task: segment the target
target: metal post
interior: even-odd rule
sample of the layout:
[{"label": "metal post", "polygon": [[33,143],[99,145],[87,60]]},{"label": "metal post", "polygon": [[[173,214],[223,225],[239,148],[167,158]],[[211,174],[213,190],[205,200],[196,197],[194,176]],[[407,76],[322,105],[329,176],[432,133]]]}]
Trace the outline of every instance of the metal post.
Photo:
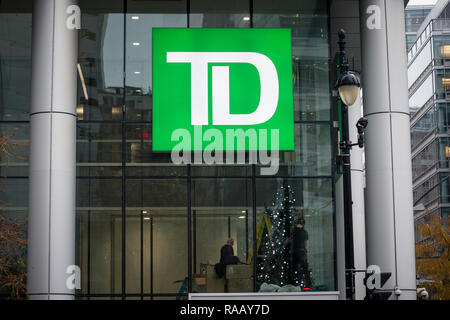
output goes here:
[{"label": "metal post", "polygon": [[[342,126],[342,138],[341,147],[342,153],[343,179],[344,212],[345,242],[345,257],[346,279],[346,295],[347,299],[353,299],[353,274],[349,270],[354,270],[353,228],[352,205],[351,173],[350,152],[351,148],[349,140],[348,106],[347,106],[342,102],[341,112]],[[341,29],[339,33],[340,62],[340,72],[341,74],[348,71],[348,64],[346,59],[345,46],[345,33]]]},{"label": "metal post", "polygon": [[[367,270],[366,259],[365,230],[364,197],[364,178],[363,149],[354,146],[351,153],[351,174],[352,196],[353,237],[354,257],[354,267],[358,270]],[[348,116],[349,122],[353,128],[350,132],[349,137],[351,141],[358,141],[358,134],[353,125],[356,124],[361,117],[362,105],[362,101],[359,95],[355,103],[348,111]],[[354,277],[355,291],[354,296],[355,300],[363,300],[366,294],[366,290],[363,281],[365,274],[364,272],[354,272]]]},{"label": "metal post", "polygon": [[27,276],[27,289],[30,299],[74,299],[74,290],[67,287],[66,282],[70,275],[66,273],[67,268],[75,264],[75,212],[76,142],[77,42],[78,36],[76,28],[70,28],[70,16],[77,15],[72,6],[77,2],[72,0],[35,0],[33,11],[32,74],[31,93],[30,132],[29,202]]}]

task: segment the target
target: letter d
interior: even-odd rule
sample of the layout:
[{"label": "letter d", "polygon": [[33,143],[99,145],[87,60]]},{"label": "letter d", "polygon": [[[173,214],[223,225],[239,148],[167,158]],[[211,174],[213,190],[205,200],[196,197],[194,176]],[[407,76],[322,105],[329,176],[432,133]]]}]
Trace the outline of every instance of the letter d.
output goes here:
[{"label": "letter d", "polygon": [[268,305],[262,305],[261,308],[261,314],[265,315],[269,313],[270,310]]}]

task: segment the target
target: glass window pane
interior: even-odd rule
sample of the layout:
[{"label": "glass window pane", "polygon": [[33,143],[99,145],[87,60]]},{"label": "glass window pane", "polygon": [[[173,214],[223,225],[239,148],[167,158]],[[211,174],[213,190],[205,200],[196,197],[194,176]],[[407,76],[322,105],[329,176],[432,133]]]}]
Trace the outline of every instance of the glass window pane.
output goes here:
[{"label": "glass window pane", "polygon": [[122,182],[120,178],[116,179],[85,179],[77,178],[77,206],[79,210],[90,208],[114,208],[114,210],[120,210],[122,202]]},{"label": "glass window pane", "polygon": [[122,125],[106,122],[90,123],[86,123],[78,122],[77,127],[77,176],[121,176],[122,156]]},{"label": "glass window pane", "polygon": [[186,5],[184,0],[170,3],[166,2],[162,5],[155,2],[138,4],[134,2],[129,2],[128,12],[126,16],[126,106],[127,120],[152,121],[152,89],[153,85],[152,78],[152,32],[153,28],[173,27],[187,27]]},{"label": "glass window pane", "polygon": [[[187,275],[187,212],[185,208],[153,208],[149,210],[127,210],[126,237],[126,249],[125,253],[126,265],[126,292],[134,294],[145,293],[160,294],[177,293]],[[168,254],[168,252],[175,252],[178,254]]]},{"label": "glass window pane", "polygon": [[199,165],[191,165],[191,172],[192,176],[207,176],[211,177],[230,176],[237,176],[250,177],[252,174],[252,165],[203,165],[205,166]]},{"label": "glass window pane", "polygon": [[250,25],[250,13],[249,15],[250,6],[248,1],[241,1],[237,0],[225,1],[195,0],[190,1],[189,27],[214,28],[248,28]]},{"label": "glass window pane", "polygon": [[[192,245],[193,291],[210,293],[219,292],[253,292],[252,238],[253,234],[252,204],[253,198],[251,188],[252,183],[250,179],[196,179],[191,183],[192,205]],[[234,239],[228,243],[229,238]]]},{"label": "glass window pane", "polygon": [[329,55],[329,45],[328,24],[327,5],[326,1],[292,1],[254,0],[254,8],[253,23],[254,27],[290,28],[292,33],[293,65],[294,107],[294,120],[299,121],[314,121],[330,119]]},{"label": "glass window pane", "polygon": [[439,187],[436,187],[439,181],[439,175],[435,174],[430,178],[426,180],[422,183],[416,186],[413,191],[413,195],[414,203],[418,201],[426,207],[430,207],[433,202],[437,202],[439,199]]},{"label": "glass window pane", "polygon": [[[332,170],[332,154],[330,126],[327,124],[314,124],[303,123],[299,124],[295,124],[295,152],[280,152],[280,164],[277,176],[331,176]],[[260,166],[257,167],[256,174],[261,175]]]},{"label": "glass window pane", "polygon": [[177,293],[187,275],[188,258],[187,253],[187,187],[186,180],[170,179],[145,180],[141,179],[127,179],[127,209],[126,232],[126,293]]},{"label": "glass window pane", "polygon": [[4,178],[0,180],[0,204],[5,207],[5,209],[9,211],[14,210],[26,210],[28,207],[28,178]]},{"label": "glass window pane", "polygon": [[[7,13],[1,11],[0,16],[0,85],[0,120],[6,121],[19,120],[29,120],[31,80],[31,47],[32,25],[31,1],[26,1],[24,8],[22,13],[13,12]],[[28,4],[29,8],[25,9]]]},{"label": "glass window pane", "polygon": [[127,207],[139,208],[143,210],[152,207],[184,207],[187,203],[187,188],[185,180],[175,179],[130,179],[132,178],[126,180],[127,192]]},{"label": "glass window pane", "polygon": [[89,210],[77,210],[76,238],[77,236],[76,257],[77,264],[81,269],[81,294],[120,294],[122,290],[122,220],[121,211],[107,208],[93,208]]},{"label": "glass window pane", "polygon": [[171,159],[171,152],[152,152],[152,125],[144,123],[126,124],[127,154],[127,176],[138,176],[142,177],[149,176],[183,176],[187,175],[187,165],[174,165]]},{"label": "glass window pane", "polygon": [[107,7],[99,3],[84,1],[81,5],[81,29],[79,33],[78,54],[78,80],[77,103],[77,120],[122,120],[122,114],[124,91],[124,83],[123,79],[124,65],[123,59],[124,53],[124,18],[122,1],[115,0],[107,2]]},{"label": "glass window pane", "polygon": [[314,290],[320,290],[331,291],[335,289],[334,258],[334,229],[332,187],[332,180],[324,179],[258,179],[256,185],[257,221],[262,229],[262,241],[258,249],[257,272],[257,286],[259,290],[267,290],[274,285],[282,287],[289,284],[295,286],[299,289],[310,288]]},{"label": "glass window pane", "polygon": [[436,141],[434,141],[428,145],[415,156],[412,160],[412,171],[413,169],[412,175],[414,180],[421,176],[431,168],[438,164],[438,149]]},{"label": "glass window pane", "polygon": [[[435,113],[435,109],[433,107],[423,115],[421,119],[417,121],[411,129],[411,145],[413,149],[422,141],[431,133],[435,131],[436,127]],[[441,120],[441,114],[439,114],[439,120]],[[444,112],[444,121],[446,114]]]},{"label": "glass window pane", "polygon": [[2,123],[0,127],[0,137],[1,143],[5,146],[6,152],[0,152],[0,173],[2,177],[28,177],[29,144],[29,123]]},{"label": "glass window pane", "polygon": [[442,36],[438,35],[433,37],[433,53],[435,61],[435,65],[444,65],[446,60],[450,59],[450,37],[447,35]]},{"label": "glass window pane", "polygon": [[430,11],[430,9],[420,8],[421,9],[416,9],[410,10],[412,9],[405,10],[405,24],[406,32],[417,32],[425,18],[428,14]]}]

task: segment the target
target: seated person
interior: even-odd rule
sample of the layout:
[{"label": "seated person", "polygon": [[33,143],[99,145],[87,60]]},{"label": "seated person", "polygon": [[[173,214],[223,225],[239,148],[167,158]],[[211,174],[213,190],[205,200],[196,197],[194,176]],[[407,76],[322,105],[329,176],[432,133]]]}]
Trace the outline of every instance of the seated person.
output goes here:
[{"label": "seated person", "polygon": [[227,242],[221,249],[221,253],[220,262],[216,264],[215,265],[214,267],[217,275],[220,278],[224,277],[226,273],[226,266],[230,264],[237,264],[241,263],[238,257],[234,255],[234,251],[233,247],[234,241],[232,238],[228,238]]}]

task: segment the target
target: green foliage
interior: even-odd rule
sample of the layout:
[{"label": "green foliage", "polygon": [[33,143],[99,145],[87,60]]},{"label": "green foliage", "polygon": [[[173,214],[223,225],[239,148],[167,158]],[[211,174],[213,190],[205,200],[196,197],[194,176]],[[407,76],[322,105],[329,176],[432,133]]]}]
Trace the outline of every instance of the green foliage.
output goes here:
[{"label": "green foliage", "polygon": [[429,223],[422,223],[418,228],[418,233],[422,240],[416,242],[415,248],[416,250],[416,267],[419,277],[426,280],[423,285],[429,293],[431,298],[437,300],[450,300],[450,269],[449,250],[450,237],[448,232],[449,228],[449,221],[442,218],[436,215],[432,215]]},{"label": "green foliage", "polygon": [[[0,294],[5,294],[11,299],[19,299],[25,296],[26,292],[26,265],[24,261],[24,257],[26,252],[26,221],[23,220],[0,216]],[[6,159],[6,169],[10,160],[12,158],[18,157],[16,152],[18,147],[24,144],[12,141],[13,135],[7,136],[0,136],[0,159],[3,163]],[[0,200],[0,214],[7,204]]]},{"label": "green foliage", "polygon": [[26,291],[26,265],[24,261],[24,256],[26,248],[25,229],[25,221],[22,220],[0,217],[0,288],[9,293],[9,297],[12,299],[19,299],[25,295]]}]

